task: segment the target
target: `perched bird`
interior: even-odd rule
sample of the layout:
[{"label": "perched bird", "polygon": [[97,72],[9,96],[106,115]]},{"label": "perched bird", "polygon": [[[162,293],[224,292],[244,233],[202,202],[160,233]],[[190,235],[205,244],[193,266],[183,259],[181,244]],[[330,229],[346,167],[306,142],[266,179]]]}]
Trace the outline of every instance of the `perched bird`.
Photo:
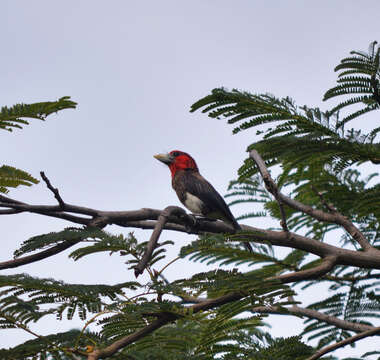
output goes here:
[{"label": "perched bird", "polygon": [[[155,158],[168,166],[171,172],[172,180],[172,186],[183,205],[195,215],[201,215],[208,218],[215,219],[219,219],[230,223],[236,231],[242,230],[222,197],[215,189],[199,172],[196,162],[189,154],[174,149],[171,153],[154,155]],[[250,244],[246,241],[245,247],[252,252]]]}]

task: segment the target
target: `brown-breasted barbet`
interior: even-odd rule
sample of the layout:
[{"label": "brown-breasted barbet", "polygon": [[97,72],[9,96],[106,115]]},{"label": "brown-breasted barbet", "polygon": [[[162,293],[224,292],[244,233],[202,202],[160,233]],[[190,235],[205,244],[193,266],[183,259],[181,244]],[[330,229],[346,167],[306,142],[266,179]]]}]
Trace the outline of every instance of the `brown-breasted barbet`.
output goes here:
[{"label": "brown-breasted barbet", "polygon": [[[187,153],[178,150],[174,150],[166,154],[158,154],[153,156],[168,166],[171,172],[172,180],[172,186],[183,205],[195,215],[201,215],[207,218],[222,220],[229,223],[234,227],[235,231],[241,230],[240,226],[237,222],[221,195],[215,189],[199,172],[198,166],[193,158]],[[247,242],[244,244],[247,250],[252,251],[252,246]]]}]

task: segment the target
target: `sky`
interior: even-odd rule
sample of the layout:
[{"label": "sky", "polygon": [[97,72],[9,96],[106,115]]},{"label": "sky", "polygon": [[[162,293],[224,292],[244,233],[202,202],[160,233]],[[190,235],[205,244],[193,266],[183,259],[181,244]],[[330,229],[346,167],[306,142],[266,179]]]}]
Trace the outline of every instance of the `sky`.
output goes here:
[{"label": "sky", "polygon": [[[79,0],[53,1],[1,0],[0,36],[2,48],[0,59],[0,106],[54,100],[67,95],[79,104],[77,109],[63,111],[43,122],[34,119],[25,129],[11,133],[0,132],[0,150],[5,164],[26,170],[37,178],[42,169],[66,202],[104,210],[129,210],[147,207],[161,209],[169,205],[181,205],[170,185],[170,172],[153,158],[154,154],[177,149],[190,153],[196,160],[203,175],[223,194],[246,155],[246,147],[256,139],[253,131],[232,136],[232,128],[224,122],[209,118],[200,112],[189,113],[190,105],[217,87],[236,88],[254,93],[269,92],[279,97],[290,96],[300,105],[319,106],[326,110],[330,105],[322,102],[323,93],[335,83],[336,75],[332,69],[352,50],[367,50],[369,43],[380,38],[379,24],[380,2],[376,0],[362,2],[349,0],[321,1],[194,0],[190,1],[117,1]],[[34,276],[55,278],[74,283],[115,283],[134,279],[132,271],[117,256],[95,255],[76,262],[67,258],[68,251],[51,258],[2,273],[7,274],[26,272]],[[1,261],[8,260],[21,242],[32,236],[62,229],[71,224],[37,215],[21,215],[0,217],[2,233]],[[53,197],[43,183],[32,187],[14,190],[8,195],[19,200],[36,204],[56,204]],[[274,335],[298,333],[301,322],[296,320],[289,330],[289,320],[276,318],[271,322]],[[42,334],[70,328],[70,324],[57,322],[52,318],[32,327]],[[10,329],[7,337],[0,336],[0,347],[7,347],[24,341],[30,336]],[[171,256],[192,238],[166,231],[162,238],[177,241]],[[198,265],[183,260],[168,274],[169,278]],[[367,350],[364,340],[355,350],[343,349],[337,354],[358,356]],[[140,241],[149,239],[150,231],[135,231]],[[267,221],[252,220],[245,223],[264,227],[269,226]],[[107,228],[117,233],[129,233],[127,228]],[[231,209],[236,216],[244,211],[237,206]],[[308,302],[316,301],[312,293]]]}]

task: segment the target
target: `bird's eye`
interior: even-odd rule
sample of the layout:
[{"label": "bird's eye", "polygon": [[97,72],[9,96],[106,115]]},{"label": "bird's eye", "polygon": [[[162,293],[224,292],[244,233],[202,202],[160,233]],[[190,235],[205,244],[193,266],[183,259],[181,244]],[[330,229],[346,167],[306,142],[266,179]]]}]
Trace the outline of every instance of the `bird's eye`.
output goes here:
[{"label": "bird's eye", "polygon": [[173,151],[171,155],[175,157],[179,156],[181,154],[179,152],[175,151],[174,153]]}]

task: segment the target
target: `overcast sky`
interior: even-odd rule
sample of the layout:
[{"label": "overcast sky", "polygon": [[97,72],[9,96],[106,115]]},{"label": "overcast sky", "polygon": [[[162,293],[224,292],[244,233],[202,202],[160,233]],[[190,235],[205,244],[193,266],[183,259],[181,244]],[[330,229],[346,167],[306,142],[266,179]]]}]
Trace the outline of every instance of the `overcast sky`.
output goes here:
[{"label": "overcast sky", "polygon": [[[0,5],[1,20],[0,25],[1,50],[0,63],[0,106],[53,100],[68,95],[79,104],[77,109],[63,111],[44,122],[36,120],[23,130],[12,133],[0,132],[0,147],[4,163],[23,169],[37,177],[43,169],[67,202],[105,210],[130,210],[145,207],[159,208],[180,204],[171,188],[169,171],[152,157],[155,153],[177,149],[188,152],[194,156],[203,175],[223,194],[244,158],[247,145],[255,140],[254,132],[231,136],[232,128],[223,122],[211,119],[200,112],[189,113],[190,105],[216,87],[236,88],[253,92],[269,92],[279,96],[292,96],[299,105],[329,107],[321,101],[324,92],[334,84],[336,76],[332,68],[353,49],[366,51],[370,42],[379,38],[380,1],[273,1],[228,1],[222,0],[162,1],[81,1],[1,0]],[[67,258],[69,251],[35,264],[4,272],[8,274],[24,272],[41,277],[52,277],[69,282],[87,283],[100,282],[109,284],[135,279],[118,256],[97,255],[75,262]],[[59,230],[71,224],[34,215],[0,217],[2,232],[1,261],[8,260],[21,242],[34,235]],[[53,204],[55,200],[42,183],[31,188],[13,190],[9,196],[37,204]],[[54,317],[33,328],[41,334],[64,330],[69,325],[55,322]],[[300,328],[288,329],[289,319],[280,321],[272,321],[274,335],[295,335]],[[6,339],[1,334],[0,347],[11,346],[30,337],[12,329]],[[178,244],[173,253],[191,238],[166,231],[163,238],[176,240]],[[184,261],[173,270],[173,279],[179,271],[190,270],[198,265]],[[361,355],[367,349],[361,345],[357,350],[345,349],[339,353]],[[136,231],[141,241],[148,239],[150,232]],[[115,232],[128,233],[126,229],[114,228]],[[251,224],[263,226],[263,222],[252,220]],[[239,206],[231,210],[238,216]]]}]

